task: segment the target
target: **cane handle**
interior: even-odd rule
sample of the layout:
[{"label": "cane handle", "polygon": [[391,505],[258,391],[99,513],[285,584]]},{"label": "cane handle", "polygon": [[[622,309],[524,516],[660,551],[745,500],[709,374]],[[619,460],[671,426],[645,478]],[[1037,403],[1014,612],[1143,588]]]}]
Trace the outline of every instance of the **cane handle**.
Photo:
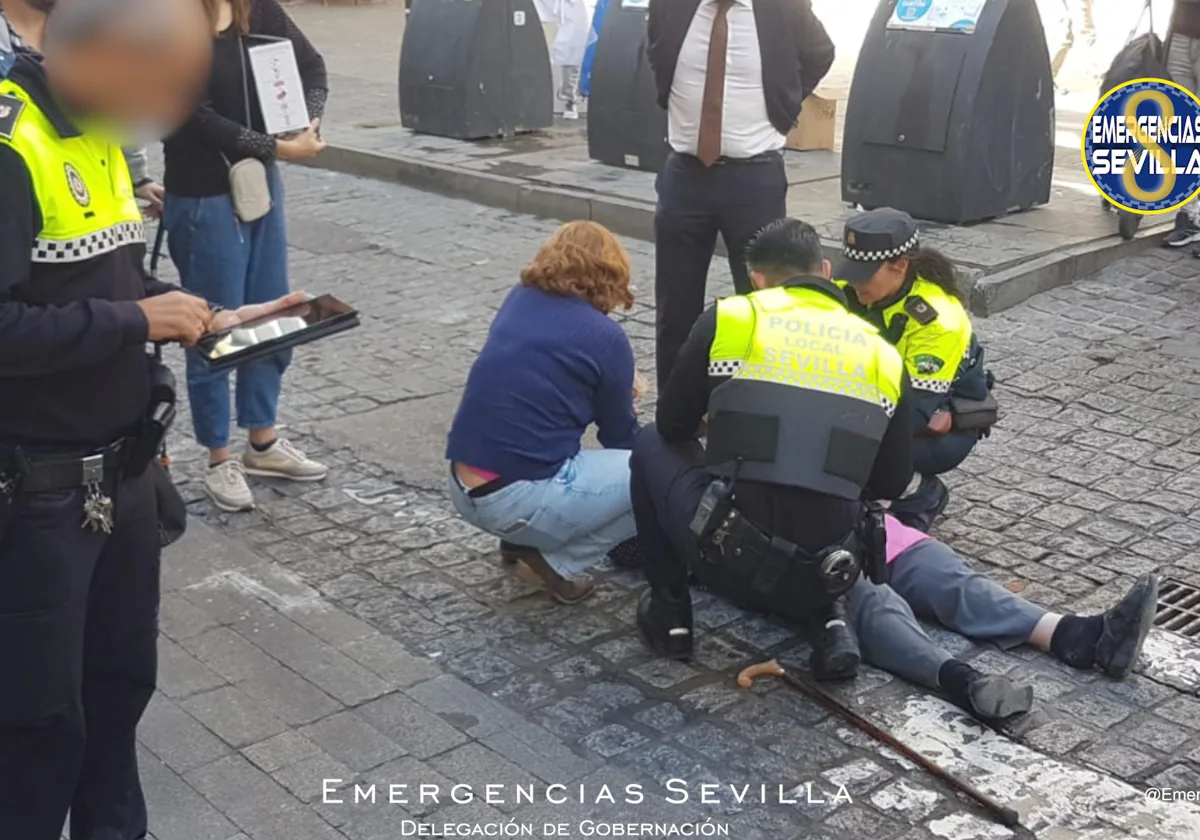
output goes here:
[{"label": "cane handle", "polygon": [[738,685],[743,689],[750,689],[757,679],[764,676],[781,677],[784,671],[777,661],[772,660],[751,666],[741,671],[737,678]]}]

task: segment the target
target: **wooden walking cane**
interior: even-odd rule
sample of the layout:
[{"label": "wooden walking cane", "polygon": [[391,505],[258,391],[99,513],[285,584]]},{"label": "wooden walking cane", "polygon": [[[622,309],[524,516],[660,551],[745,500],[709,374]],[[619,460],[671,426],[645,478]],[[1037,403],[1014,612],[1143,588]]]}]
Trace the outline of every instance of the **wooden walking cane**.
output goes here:
[{"label": "wooden walking cane", "polygon": [[887,732],[846,707],[811,682],[787,671],[775,659],[743,669],[736,680],[741,688],[750,689],[757,678],[765,676],[775,677],[820,703],[824,707],[883,744],[897,752],[949,786],[952,790],[964,794],[979,804],[1003,825],[1010,828],[1019,825],[1020,815],[1013,809],[1003,806],[965,781],[957,778]]}]

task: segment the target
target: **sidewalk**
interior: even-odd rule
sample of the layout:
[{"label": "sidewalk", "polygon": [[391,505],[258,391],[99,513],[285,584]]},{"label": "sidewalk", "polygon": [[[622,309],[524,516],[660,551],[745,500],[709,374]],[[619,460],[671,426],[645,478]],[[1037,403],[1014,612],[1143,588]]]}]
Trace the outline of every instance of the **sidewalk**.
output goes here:
[{"label": "sidewalk", "polygon": [[[505,140],[468,142],[415,134],[399,126],[397,76],[404,17],[402,3],[360,7],[297,6],[290,11],[327,57],[333,89],[324,133],[330,145],[314,164],[320,168],[400,183],[501,208],[561,220],[592,218],[625,235],[653,239],[654,174],[606,166],[589,160],[586,147],[586,121],[560,121],[553,129]],[[1106,212],[1083,171],[1078,144],[1090,97],[1079,94],[1059,103],[1056,172],[1051,202],[1044,207],[967,227],[925,226],[925,242],[943,251],[964,270],[972,311],[983,316],[1003,310],[1037,293],[1082,278],[1111,263],[1156,245],[1169,226],[1155,218],[1148,219],[1138,237],[1128,243],[1117,237],[1115,215]],[[789,213],[816,225],[832,255],[840,246],[842,221],[853,211],[840,201],[840,162],[836,152],[788,152]],[[837,143],[840,148],[844,104],[853,70],[852,60],[839,60],[818,93],[841,100]]]}]

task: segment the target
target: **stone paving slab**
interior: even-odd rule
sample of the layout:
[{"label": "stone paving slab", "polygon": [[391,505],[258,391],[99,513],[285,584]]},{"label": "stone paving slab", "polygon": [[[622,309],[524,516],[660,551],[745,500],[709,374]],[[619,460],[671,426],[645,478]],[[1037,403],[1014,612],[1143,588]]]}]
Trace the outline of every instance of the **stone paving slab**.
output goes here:
[{"label": "stone paving slab", "polygon": [[[790,691],[769,683],[743,693],[731,681],[738,668],[771,656],[803,668],[809,647],[792,627],[698,596],[699,656],[690,667],[650,659],[632,627],[638,575],[603,568],[597,597],[575,609],[555,606],[500,565],[493,541],[460,522],[442,493],[441,447],[464,377],[500,301],[553,223],[380,182],[285,166],[294,286],[340,295],[365,312],[361,330],[296,351],[280,411],[285,433],[334,469],[322,486],[255,482],[260,509],[247,515],[221,515],[204,502],[198,483],[202,454],[186,438],[186,408],[171,441],[177,476],[193,515],[188,536],[167,553],[164,572],[162,683],[140,732],[157,840],[394,840],[411,824],[471,823],[570,824],[579,838],[581,820],[682,822],[713,819],[737,838],[972,840],[1011,837],[908,764]],[[1027,301],[978,325],[1000,382],[1004,421],[950,480],[954,498],[937,533],[993,578],[1040,603],[1078,611],[1104,608],[1140,573],[1151,569],[1200,587],[1193,549],[1200,544],[1200,362],[1194,352],[1200,297],[1193,260],[1158,250]],[[1200,659],[1195,642],[1155,631],[1138,674],[1123,684],[1068,669],[1029,649],[1005,652],[930,628],[949,652],[1034,684],[1039,711],[1004,735],[987,732],[927,692],[870,668],[838,695],[1021,812],[1038,840],[1173,840],[1200,835],[1200,812],[1189,802],[1146,803],[1146,787],[1200,790]],[[534,785],[535,801],[387,803],[386,784]],[[623,321],[644,371],[653,353],[651,245],[629,239],[640,300]],[[323,802],[322,778],[378,787],[375,803]],[[609,784],[617,801],[547,803],[546,787],[555,782],[594,791]],[[663,807],[671,778],[691,782],[688,805]],[[646,802],[621,802],[625,784],[642,784]],[[700,783],[720,785],[715,802],[698,802]],[[728,272],[717,266],[713,293],[729,292]]]}]

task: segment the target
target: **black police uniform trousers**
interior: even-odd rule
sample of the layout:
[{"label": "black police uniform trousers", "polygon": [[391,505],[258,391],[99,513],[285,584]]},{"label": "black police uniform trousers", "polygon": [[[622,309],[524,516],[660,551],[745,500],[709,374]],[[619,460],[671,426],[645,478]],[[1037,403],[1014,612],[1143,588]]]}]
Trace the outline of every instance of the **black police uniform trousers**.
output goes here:
[{"label": "black police uniform trousers", "polygon": [[707,279],[718,232],[724,240],[736,292],[745,293],[752,291],[742,253],[750,240],[764,225],[786,216],[787,177],[783,153],[772,152],[741,160],[721,160],[707,168],[695,156],[671,153],[656,180],[657,201],[655,219],[656,364],[658,389],[661,393],[683,343],[705,307]]},{"label": "black police uniform trousers", "polygon": [[115,502],[113,531],[108,535],[83,528],[83,488],[16,496],[0,538],[0,837],[4,840],[58,840],[69,808],[71,840],[137,840],[147,832],[147,816],[137,768],[135,730],[155,688],[161,550],[152,470],[108,490]]},{"label": "black police uniform trousers", "polygon": [[967,457],[979,441],[979,434],[973,431],[966,431],[936,436],[930,435],[919,435],[913,438],[913,462],[915,472],[923,476],[941,475],[958,467]]},{"label": "black police uniform trousers", "polygon": [[630,459],[631,481],[631,498],[640,552],[647,580],[654,589],[678,596],[688,585],[690,559],[699,558],[699,541],[691,529],[691,523],[698,509],[705,490],[715,478],[705,467],[705,451],[699,441],[667,442],[652,424],[642,428],[636,437]]}]

